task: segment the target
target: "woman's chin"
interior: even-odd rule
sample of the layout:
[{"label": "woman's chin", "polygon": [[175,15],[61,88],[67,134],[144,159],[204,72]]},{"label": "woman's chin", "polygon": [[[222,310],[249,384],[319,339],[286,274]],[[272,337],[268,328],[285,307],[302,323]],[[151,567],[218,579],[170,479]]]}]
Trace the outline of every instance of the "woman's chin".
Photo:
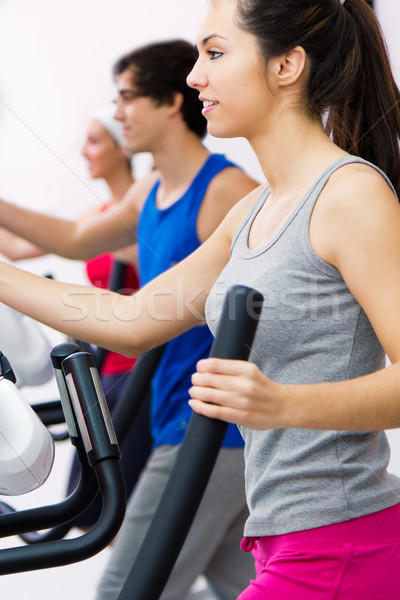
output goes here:
[{"label": "woman's chin", "polygon": [[241,137],[233,133],[231,128],[224,127],[215,123],[212,123],[208,122],[207,130],[210,135],[216,138],[230,138]]},{"label": "woman's chin", "polygon": [[101,175],[97,170],[93,169],[89,169],[88,172],[91,179],[96,179],[101,178]]}]

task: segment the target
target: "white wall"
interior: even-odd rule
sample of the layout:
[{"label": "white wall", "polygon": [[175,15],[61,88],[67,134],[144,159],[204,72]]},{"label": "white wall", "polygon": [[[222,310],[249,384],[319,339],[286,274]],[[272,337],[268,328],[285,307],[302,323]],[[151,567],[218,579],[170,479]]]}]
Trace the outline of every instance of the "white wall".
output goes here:
[{"label": "white wall", "polygon": [[[180,36],[193,42],[197,25],[206,0],[0,0],[0,195],[18,203],[63,216],[72,216],[87,206],[105,199],[105,189],[101,184],[90,181],[79,153],[84,124],[92,112],[114,97],[114,87],[111,76],[112,63],[123,53],[141,44]],[[108,554],[108,549],[98,556],[77,565],[24,574],[4,576],[0,579],[1,597],[22,600],[29,592],[46,600],[67,600],[73,592],[79,598],[92,599],[94,587]],[[58,454],[56,466],[47,485],[33,494],[14,500],[18,507],[30,507],[37,504],[54,502],[62,498],[70,454],[68,446],[63,446]],[[400,3],[396,0],[375,0],[376,10],[386,35],[395,73],[400,83],[400,39],[397,32],[400,19]],[[208,138],[207,143],[211,149],[225,152],[241,164],[255,177],[261,179],[262,175],[251,151],[242,140],[217,140]],[[72,281],[85,280],[80,264],[53,258],[22,263],[24,267],[39,273],[53,272],[58,279]],[[24,390],[28,398],[35,400],[52,398],[56,390],[51,383],[40,388]],[[392,470],[400,474],[400,450],[399,431],[389,433],[393,449]],[[16,544],[17,539],[0,540],[0,548]],[[145,158],[135,164],[139,173],[147,166]],[[59,335],[49,330],[48,334],[56,344],[60,339]]]},{"label": "white wall", "polygon": [[[48,0],[3,0],[0,4],[0,54],[3,58],[0,79],[0,194],[25,204],[68,214],[81,209],[83,203],[96,202],[96,194],[105,194],[102,185],[88,181],[83,160],[78,156],[84,126],[88,115],[116,96],[111,75],[112,65],[119,56],[139,45],[159,39],[181,37],[193,41],[197,25],[205,0],[148,0],[144,2],[140,0],[72,0],[68,2]],[[227,145],[229,155],[234,155],[238,142]],[[241,161],[252,152],[242,143],[246,150],[240,157]],[[218,140],[215,145],[222,147]]]},{"label": "white wall", "polygon": [[375,10],[381,24],[388,47],[394,74],[395,74],[398,85],[400,85],[400,38],[399,34],[400,14],[400,3],[396,0],[374,0]]},{"label": "white wall", "polygon": [[[73,216],[88,206],[106,199],[106,191],[101,182],[93,182],[87,176],[84,162],[79,153],[85,123],[89,116],[115,96],[111,73],[112,65],[119,56],[139,45],[157,40],[182,37],[193,42],[197,25],[205,0],[112,0],[0,0],[0,54],[3,58],[0,73],[0,195],[21,204],[62,216]],[[108,549],[93,558],[75,565],[35,572],[0,577],[0,593],[2,597],[20,600],[30,592],[44,600],[68,600],[73,592],[80,598],[93,599],[96,582],[102,571],[109,553]],[[49,480],[43,487],[29,495],[12,499],[15,507],[24,508],[56,502],[63,498],[71,450],[67,445],[57,446],[57,460]],[[63,281],[86,281],[81,264],[52,257],[22,262],[23,267],[41,274],[50,272]],[[255,176],[262,177],[251,151],[243,141],[234,141],[227,145],[219,140],[207,140],[212,149],[225,152],[243,165]],[[51,381],[48,385],[24,390],[25,396],[32,401],[51,399],[57,393]],[[145,156],[134,163],[138,175],[146,169],[148,163]],[[18,538],[0,539],[0,548],[19,544]],[[55,344],[63,339],[54,332],[46,330]]]}]

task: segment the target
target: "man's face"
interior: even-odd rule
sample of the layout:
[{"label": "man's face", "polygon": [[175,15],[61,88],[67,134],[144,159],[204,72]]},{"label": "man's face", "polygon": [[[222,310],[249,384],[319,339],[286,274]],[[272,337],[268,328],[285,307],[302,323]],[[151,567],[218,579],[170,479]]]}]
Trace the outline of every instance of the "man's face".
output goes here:
[{"label": "man's face", "polygon": [[166,123],[166,105],[158,106],[152,98],[140,95],[134,84],[134,77],[131,71],[128,70],[121,73],[117,78],[117,90],[118,96],[115,116],[122,124],[122,129],[126,148],[132,152],[153,152],[157,151],[158,145],[162,139]]}]

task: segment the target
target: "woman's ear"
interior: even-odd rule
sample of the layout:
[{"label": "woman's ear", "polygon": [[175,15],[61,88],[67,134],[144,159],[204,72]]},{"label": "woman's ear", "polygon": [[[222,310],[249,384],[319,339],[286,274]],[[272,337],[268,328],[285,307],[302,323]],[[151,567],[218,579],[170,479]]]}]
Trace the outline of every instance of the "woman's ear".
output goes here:
[{"label": "woman's ear", "polygon": [[301,77],[305,71],[307,54],[301,46],[296,46],[295,48],[281,56],[269,59],[273,61],[272,70],[276,78],[278,86],[285,87],[296,83]]}]

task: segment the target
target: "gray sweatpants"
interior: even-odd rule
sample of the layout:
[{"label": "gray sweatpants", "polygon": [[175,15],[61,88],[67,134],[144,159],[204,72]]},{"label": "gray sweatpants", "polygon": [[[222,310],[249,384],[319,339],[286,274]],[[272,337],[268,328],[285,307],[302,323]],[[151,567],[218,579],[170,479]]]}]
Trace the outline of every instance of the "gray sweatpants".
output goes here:
[{"label": "gray sweatpants", "polygon": [[[244,467],[243,448],[222,448],[219,455],[207,488],[192,526],[173,571],[160,600],[183,600],[197,576],[203,575],[211,588],[221,600],[235,600],[255,575],[254,560],[251,554],[243,553],[240,549],[240,542],[248,513],[246,505],[244,489]],[[179,446],[160,446],[153,451],[143,471],[129,502],[123,524],[114,544],[110,560],[100,581],[98,589],[97,600],[116,600],[130,571],[153,517],[175,461]],[[153,565],[155,577],[157,572],[157,565]]]}]

